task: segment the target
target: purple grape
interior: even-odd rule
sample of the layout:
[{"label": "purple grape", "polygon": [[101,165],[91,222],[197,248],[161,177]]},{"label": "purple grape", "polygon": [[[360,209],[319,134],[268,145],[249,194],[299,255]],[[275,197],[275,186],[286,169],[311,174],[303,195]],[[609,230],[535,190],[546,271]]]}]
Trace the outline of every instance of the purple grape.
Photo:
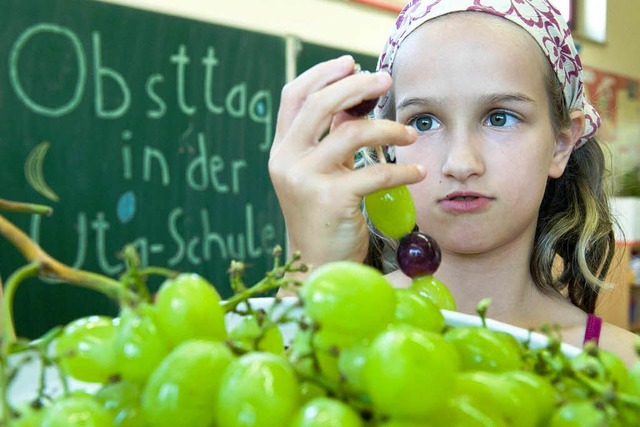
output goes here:
[{"label": "purple grape", "polygon": [[397,251],[397,260],[403,273],[412,278],[431,275],[438,269],[441,261],[441,251],[436,241],[430,236],[424,233],[417,232],[413,232],[406,235],[400,239]]},{"label": "purple grape", "polygon": [[358,104],[352,107],[345,110],[350,116],[360,117],[368,115],[375,107],[378,101],[378,97],[377,98],[365,100]]},{"label": "purple grape", "polygon": [[[363,100],[362,102],[345,110],[345,112],[352,116],[357,117],[362,117],[367,115],[371,113],[375,107],[378,102],[379,98],[375,97],[376,98]],[[354,66],[354,74],[363,73],[370,73],[367,71],[363,71],[360,64],[356,63]]]}]

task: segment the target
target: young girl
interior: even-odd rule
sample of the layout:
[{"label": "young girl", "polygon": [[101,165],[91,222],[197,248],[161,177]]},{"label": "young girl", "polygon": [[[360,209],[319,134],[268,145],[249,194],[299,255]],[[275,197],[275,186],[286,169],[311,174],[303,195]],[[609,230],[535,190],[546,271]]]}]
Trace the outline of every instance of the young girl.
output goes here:
[{"label": "young girl", "polygon": [[[629,364],[635,360],[635,334],[606,323],[599,329],[599,319],[592,315],[614,251],[612,224],[605,192],[603,151],[593,136],[601,120],[585,97],[580,61],[568,28],[557,10],[543,0],[412,0],[402,11],[379,59],[379,72],[353,74],[354,62],[349,56],[322,63],[308,70],[284,88],[269,168],[286,222],[290,250],[300,250],[305,261],[315,266],[338,259],[366,262],[389,273],[388,278],[395,286],[408,286],[411,280],[394,266],[395,244],[369,227],[361,209],[362,198],[373,191],[408,184],[417,209],[417,227],[437,240],[442,251],[442,262],[435,275],[452,291],[461,312],[473,313],[480,298],[492,297],[489,317],[525,328],[538,328],[544,324],[561,326],[563,341],[580,347],[585,339],[599,340],[600,347],[615,352]],[[377,146],[385,147],[394,162],[354,167],[354,154],[364,146],[371,152]],[[351,118],[344,110],[366,99],[381,97],[372,120]],[[560,258],[560,271],[553,267]],[[365,153],[365,161],[376,157]]]}]

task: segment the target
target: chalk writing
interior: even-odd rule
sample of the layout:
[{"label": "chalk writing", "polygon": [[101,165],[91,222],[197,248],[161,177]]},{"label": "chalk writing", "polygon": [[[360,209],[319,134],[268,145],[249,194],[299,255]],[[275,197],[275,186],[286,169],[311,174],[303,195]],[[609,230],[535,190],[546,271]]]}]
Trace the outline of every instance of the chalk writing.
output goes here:
[{"label": "chalk writing", "polygon": [[[109,241],[110,231],[114,223],[107,218],[105,212],[96,212],[92,220],[88,221],[86,212],[78,212],[74,227],[77,231],[75,239],[76,251],[74,259],[62,260],[77,268],[84,267],[89,258],[97,263],[101,272],[114,277],[125,269],[124,263],[108,248],[117,247],[121,248],[126,244],[131,243],[137,248],[143,265],[153,264],[174,267],[186,262],[190,265],[195,266],[215,260],[228,262],[233,259],[256,260],[269,254],[276,242],[276,231],[275,224],[267,223],[256,229],[253,204],[247,203],[244,210],[244,221],[242,231],[214,230],[211,226],[211,219],[215,214],[215,209],[202,209],[199,213],[199,233],[189,234],[182,225],[186,214],[183,207],[172,208],[168,216],[165,230],[158,230],[158,234],[170,236],[170,245],[150,241],[151,237],[139,236],[118,242]],[[41,230],[41,218],[35,214],[31,219],[30,234],[33,240],[39,243]],[[88,242],[94,242],[93,250],[89,251]]]},{"label": "chalk writing", "polygon": [[[78,108],[84,95],[90,67],[93,78],[93,98],[94,112],[99,119],[116,119],[124,117],[131,109],[133,103],[131,86],[123,72],[109,66],[107,59],[103,57],[103,37],[99,31],[92,31],[91,36],[91,66],[87,65],[87,55],[79,37],[72,29],[53,23],[38,23],[23,31],[12,45],[9,54],[9,65],[10,83],[18,98],[27,108],[40,115],[51,117],[61,117],[69,114]],[[251,94],[245,81],[235,83],[226,89],[214,83],[215,77],[215,70],[220,64],[220,60],[216,57],[214,47],[209,46],[201,61],[203,67],[201,100],[207,112],[216,115],[225,115],[237,119],[248,118],[251,122],[263,125],[263,136],[258,148],[263,151],[267,151],[271,145],[273,116],[272,107],[272,94],[270,90],[260,89]],[[70,99],[55,99],[51,106],[44,105],[27,92],[22,80],[29,77],[21,75],[20,61],[27,62],[31,59],[37,63],[37,58],[23,58],[31,52],[25,47],[43,38],[61,37],[68,42],[69,54],[64,56],[72,63],[53,63],[45,65],[50,68],[77,67],[77,73],[74,92]],[[175,83],[176,103],[180,112],[188,116],[194,115],[198,110],[194,100],[187,100],[186,76],[192,61],[185,44],[180,44],[177,48],[177,53],[170,55],[168,59],[169,63],[175,65]],[[164,118],[168,111],[168,104],[161,95],[158,87],[165,83],[165,74],[151,71],[144,83],[145,93],[152,105],[146,112],[146,118],[158,120]],[[217,94],[224,102],[217,105],[214,99]],[[104,89],[108,83],[111,91]]]},{"label": "chalk writing", "polygon": [[[4,116],[0,124],[0,150],[3,161],[0,169],[1,197],[51,205],[55,213],[46,217],[18,215],[12,219],[50,254],[65,264],[117,278],[127,269],[120,252],[129,243],[136,247],[143,266],[159,266],[201,274],[213,282],[223,297],[231,294],[227,270],[232,259],[247,262],[246,284],[256,283],[273,264],[272,252],[275,245],[284,245],[284,226],[266,167],[273,137],[276,103],[286,75],[285,44],[282,38],[100,2],[79,2],[75,0],[7,0],[10,13],[0,14],[0,83],[0,103]],[[25,286],[16,300],[18,332],[34,338],[47,330],[86,313],[102,313],[116,307],[103,296],[70,286]],[[25,263],[20,252],[0,241],[0,277],[7,277]],[[63,297],[53,310],[32,311],[33,301]],[[158,285],[161,278],[154,276],[148,281],[151,287]]]}]

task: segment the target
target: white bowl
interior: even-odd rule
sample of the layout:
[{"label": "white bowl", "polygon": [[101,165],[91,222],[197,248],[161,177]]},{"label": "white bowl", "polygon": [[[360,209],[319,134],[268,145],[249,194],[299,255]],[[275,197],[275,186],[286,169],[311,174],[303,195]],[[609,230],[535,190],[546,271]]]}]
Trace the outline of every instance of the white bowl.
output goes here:
[{"label": "white bowl", "polygon": [[[508,333],[513,336],[521,343],[528,342],[531,348],[538,348],[547,346],[549,340],[546,335],[528,330],[492,319],[486,319],[486,324],[489,329]],[[254,310],[262,309],[268,312],[273,311],[272,316],[279,316],[284,312],[288,310],[292,318],[300,315],[302,311],[300,307],[295,307],[294,304],[298,301],[297,297],[283,297],[281,303],[274,307],[274,298],[268,297],[254,298],[249,301]],[[471,315],[453,311],[442,310],[447,325],[454,326],[481,326],[482,322],[479,316]],[[285,344],[288,344],[292,338],[296,327],[295,323],[286,323],[281,325],[281,329],[283,333]],[[580,348],[564,343],[561,346],[561,351],[569,357],[573,357],[582,352]],[[240,317],[232,312],[227,315],[227,327],[231,327],[238,321]]]}]

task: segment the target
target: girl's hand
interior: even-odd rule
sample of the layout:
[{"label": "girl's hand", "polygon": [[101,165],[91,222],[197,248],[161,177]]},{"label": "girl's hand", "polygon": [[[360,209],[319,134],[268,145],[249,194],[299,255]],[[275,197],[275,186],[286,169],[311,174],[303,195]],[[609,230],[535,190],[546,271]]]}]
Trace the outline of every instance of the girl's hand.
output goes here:
[{"label": "girl's hand", "polygon": [[391,77],[386,73],[354,73],[354,59],[346,56],[319,64],[302,74],[283,88],[275,138],[270,152],[269,172],[282,209],[288,233],[289,249],[301,251],[304,262],[316,266],[335,260],[364,261],[368,247],[368,233],[366,223],[360,209],[361,200],[365,195],[380,189],[417,182],[424,178],[425,172],[416,165],[393,165],[381,164],[353,171],[355,153],[361,146],[406,145],[416,140],[415,132],[396,122],[384,120],[369,120],[350,117],[343,111],[365,100],[380,96],[391,88]]}]

